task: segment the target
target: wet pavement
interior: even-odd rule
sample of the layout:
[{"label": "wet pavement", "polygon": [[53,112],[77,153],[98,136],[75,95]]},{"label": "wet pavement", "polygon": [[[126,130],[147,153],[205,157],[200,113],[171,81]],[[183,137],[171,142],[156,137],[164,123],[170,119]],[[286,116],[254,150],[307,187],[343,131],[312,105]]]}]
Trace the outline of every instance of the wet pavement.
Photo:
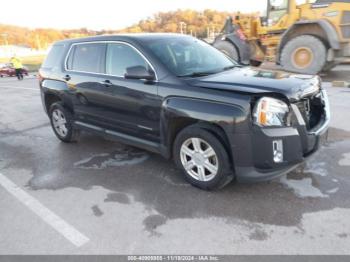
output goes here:
[{"label": "wet pavement", "polygon": [[[0,174],[14,183],[22,190],[88,239],[83,245],[77,245],[64,235],[60,228],[55,228],[38,214],[34,213],[13,194],[0,185],[0,254],[350,254],[350,125],[349,120],[350,102],[350,88],[333,88],[325,82],[330,98],[333,117],[327,143],[300,168],[284,177],[268,182],[253,184],[231,184],[218,192],[206,192],[192,187],[185,182],[173,164],[157,155],[88,134],[81,135],[79,143],[71,144],[60,143],[54,135],[41,105],[39,90],[35,79],[29,79],[19,82],[14,79],[6,78],[0,80]],[[336,76],[348,76],[348,68],[335,71]]]}]

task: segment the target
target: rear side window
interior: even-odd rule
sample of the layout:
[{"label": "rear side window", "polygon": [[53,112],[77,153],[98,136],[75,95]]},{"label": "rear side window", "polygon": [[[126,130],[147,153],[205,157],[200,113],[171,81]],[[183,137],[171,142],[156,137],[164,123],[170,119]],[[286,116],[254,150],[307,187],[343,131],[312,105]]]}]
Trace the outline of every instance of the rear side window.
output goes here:
[{"label": "rear side window", "polygon": [[124,76],[127,68],[137,66],[142,66],[149,69],[149,65],[141,55],[132,47],[128,45],[120,43],[111,43],[113,44],[108,44],[106,60],[106,73],[110,75],[119,76]]},{"label": "rear side window", "polygon": [[73,46],[69,54],[69,57],[67,63],[67,69],[70,70],[82,72],[97,73],[104,73],[104,60],[105,56],[106,44],[102,43],[90,43],[92,44],[86,43],[88,44],[78,44]]},{"label": "rear side window", "polygon": [[60,62],[61,62],[64,51],[64,45],[53,45],[51,49],[42,66],[42,68],[48,69],[52,69],[60,66]]}]

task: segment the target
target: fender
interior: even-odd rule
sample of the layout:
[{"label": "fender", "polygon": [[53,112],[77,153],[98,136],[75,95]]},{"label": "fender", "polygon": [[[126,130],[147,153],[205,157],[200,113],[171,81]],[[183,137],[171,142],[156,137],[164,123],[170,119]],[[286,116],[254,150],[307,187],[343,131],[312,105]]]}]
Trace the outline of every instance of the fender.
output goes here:
[{"label": "fender", "polygon": [[41,90],[42,88],[41,96],[44,107],[47,113],[49,109],[46,106],[45,100],[47,95],[53,95],[59,97],[72,111],[72,106],[70,101],[69,100],[65,98],[65,92],[69,91],[69,88],[66,82],[54,80],[46,79],[48,80],[44,80],[41,84]]},{"label": "fender", "polygon": [[59,93],[63,91],[68,91],[69,89],[69,88],[66,82],[54,80],[46,79],[48,80],[44,80],[41,84],[41,88],[42,88],[44,92],[48,92],[49,91],[53,93]]},{"label": "fender", "polygon": [[316,24],[320,26],[324,31],[327,37],[329,44],[332,49],[339,50],[340,48],[340,44],[338,35],[335,29],[327,20],[321,20],[323,19],[319,20],[315,20],[299,21],[297,22],[283,33],[281,39],[280,43],[278,47],[277,61],[281,60],[280,59],[280,55],[290,33],[291,33],[300,26],[305,25]]},{"label": "fender", "polygon": [[169,156],[171,155],[172,144],[178,130],[176,124],[183,122],[190,124],[197,123],[205,123],[221,128],[229,139],[233,135],[227,135],[227,134],[238,133],[245,133],[248,128],[248,118],[249,112],[238,105],[231,105],[218,102],[196,99],[190,98],[172,97],[165,100],[162,105],[161,120],[161,137],[162,151],[164,155]]}]

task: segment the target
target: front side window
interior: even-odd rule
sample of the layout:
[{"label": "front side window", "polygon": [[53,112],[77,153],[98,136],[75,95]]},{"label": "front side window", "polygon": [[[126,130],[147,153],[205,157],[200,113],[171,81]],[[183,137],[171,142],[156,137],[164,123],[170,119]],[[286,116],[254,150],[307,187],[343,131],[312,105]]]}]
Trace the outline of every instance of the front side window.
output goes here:
[{"label": "front side window", "polygon": [[164,65],[166,67],[177,76],[182,77],[186,76],[216,73],[235,66],[238,64],[232,60],[215,48],[200,40],[189,37],[176,37],[174,38],[168,38],[155,41],[150,41],[146,43],[151,51]]},{"label": "front side window", "polygon": [[119,76],[124,76],[127,68],[132,67],[138,66],[142,66],[149,70],[150,69],[148,64],[139,52],[132,47],[126,44],[120,43],[111,43],[107,45],[106,66],[106,73],[110,75]]},{"label": "front side window", "polygon": [[73,46],[68,59],[67,66],[68,70],[83,72],[96,73],[104,73],[104,66],[105,49],[106,45],[103,43],[87,43],[85,44],[80,44]]}]

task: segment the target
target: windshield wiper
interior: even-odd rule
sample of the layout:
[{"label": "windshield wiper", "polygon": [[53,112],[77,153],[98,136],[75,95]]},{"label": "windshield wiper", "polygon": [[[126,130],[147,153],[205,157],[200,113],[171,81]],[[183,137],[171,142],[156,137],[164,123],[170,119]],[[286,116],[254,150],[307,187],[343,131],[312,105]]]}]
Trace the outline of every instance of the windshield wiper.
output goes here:
[{"label": "windshield wiper", "polygon": [[184,75],[180,75],[177,77],[199,77],[211,75],[219,73],[224,71],[228,71],[229,70],[238,67],[242,67],[239,65],[231,65],[226,67],[225,67],[219,70],[211,71],[198,72],[194,72],[190,74]]},{"label": "windshield wiper", "polygon": [[194,72],[190,74],[184,75],[180,75],[177,77],[199,77],[206,76],[218,73],[217,71],[213,72],[215,71],[210,71],[206,72]]}]

